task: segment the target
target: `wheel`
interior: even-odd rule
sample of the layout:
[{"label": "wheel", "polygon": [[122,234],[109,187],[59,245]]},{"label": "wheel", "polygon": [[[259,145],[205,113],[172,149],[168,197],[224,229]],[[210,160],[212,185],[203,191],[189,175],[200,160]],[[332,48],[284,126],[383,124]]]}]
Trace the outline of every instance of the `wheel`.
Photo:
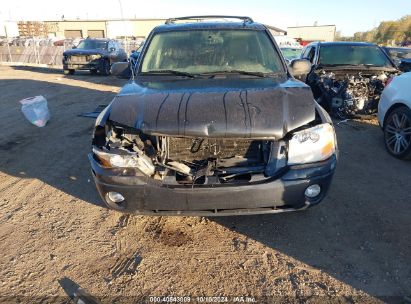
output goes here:
[{"label": "wheel", "polygon": [[101,68],[100,73],[105,76],[111,75],[110,74],[110,67],[111,69],[110,62],[108,60],[104,60],[101,66]]},{"label": "wheel", "polygon": [[389,153],[395,157],[401,159],[411,159],[411,110],[404,106],[396,109],[391,112],[388,117],[384,126],[384,133],[385,145]]},{"label": "wheel", "polygon": [[64,69],[63,73],[65,74],[63,75],[72,75],[76,72],[75,71],[74,69]]},{"label": "wheel", "polygon": [[91,69],[90,72],[91,75],[96,75],[97,74],[97,70],[95,69]]}]

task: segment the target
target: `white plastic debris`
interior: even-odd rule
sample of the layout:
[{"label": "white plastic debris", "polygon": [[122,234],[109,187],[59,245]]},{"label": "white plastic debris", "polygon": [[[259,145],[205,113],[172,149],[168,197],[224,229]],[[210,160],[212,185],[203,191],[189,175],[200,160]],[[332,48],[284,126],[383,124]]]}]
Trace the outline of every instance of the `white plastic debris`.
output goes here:
[{"label": "white plastic debris", "polygon": [[50,115],[47,104],[47,100],[42,96],[37,96],[31,97],[18,101],[23,105],[21,109],[25,117],[33,124],[39,127],[44,127],[50,118]]}]

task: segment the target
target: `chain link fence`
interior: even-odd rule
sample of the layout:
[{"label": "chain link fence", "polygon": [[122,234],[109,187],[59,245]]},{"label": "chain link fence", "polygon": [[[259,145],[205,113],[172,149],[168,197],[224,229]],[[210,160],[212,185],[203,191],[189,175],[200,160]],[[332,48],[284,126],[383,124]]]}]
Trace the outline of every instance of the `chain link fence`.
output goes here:
[{"label": "chain link fence", "polygon": [[[20,40],[15,39],[11,42],[6,42],[0,43],[0,64],[32,65],[48,66],[52,67],[61,68],[62,66],[63,52],[72,47],[73,43],[72,41],[65,41],[63,45],[60,46],[52,45],[52,43],[43,43],[42,41]],[[128,40],[123,40],[119,39],[119,40],[125,49],[127,53],[137,49],[141,45],[142,41]]]},{"label": "chain link fence", "polygon": [[60,46],[14,46],[4,45],[0,47],[0,63],[13,64],[25,64],[44,65],[56,67],[61,67],[62,63],[63,53],[66,47]]}]

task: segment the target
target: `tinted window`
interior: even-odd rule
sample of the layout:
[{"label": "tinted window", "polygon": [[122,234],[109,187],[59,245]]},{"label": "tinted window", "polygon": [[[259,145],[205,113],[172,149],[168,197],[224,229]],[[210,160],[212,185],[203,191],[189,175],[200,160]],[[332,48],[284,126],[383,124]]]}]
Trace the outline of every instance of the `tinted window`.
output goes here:
[{"label": "tinted window", "polygon": [[159,33],[152,38],[142,62],[141,72],[168,70],[174,70],[196,74],[203,73],[210,73],[218,71],[229,71],[238,70],[250,72],[260,72],[267,73],[284,72],[281,60],[276,51],[272,42],[264,31],[244,30],[193,30],[191,31],[178,31]]},{"label": "tinted window", "polygon": [[323,45],[320,50],[319,61],[320,65],[362,65],[381,66],[392,67],[392,65],[387,57],[379,47],[375,46],[346,45]]},{"label": "tinted window", "polygon": [[308,48],[307,46],[303,52],[302,58],[309,58],[309,53],[312,47],[310,46],[308,46]]},{"label": "tinted window", "polygon": [[308,58],[313,64],[315,56],[316,52],[316,47],[312,47],[308,55]]}]

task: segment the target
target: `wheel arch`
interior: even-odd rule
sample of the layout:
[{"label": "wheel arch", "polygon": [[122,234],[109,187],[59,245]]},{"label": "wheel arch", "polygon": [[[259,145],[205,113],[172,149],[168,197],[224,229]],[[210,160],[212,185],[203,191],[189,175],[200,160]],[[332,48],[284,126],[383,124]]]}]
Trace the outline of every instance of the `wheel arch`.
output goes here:
[{"label": "wheel arch", "polygon": [[383,123],[383,127],[385,127],[386,121],[390,114],[396,109],[402,107],[406,107],[410,109],[410,107],[403,102],[401,101],[400,101],[391,105],[391,106],[387,111],[385,114]]}]

